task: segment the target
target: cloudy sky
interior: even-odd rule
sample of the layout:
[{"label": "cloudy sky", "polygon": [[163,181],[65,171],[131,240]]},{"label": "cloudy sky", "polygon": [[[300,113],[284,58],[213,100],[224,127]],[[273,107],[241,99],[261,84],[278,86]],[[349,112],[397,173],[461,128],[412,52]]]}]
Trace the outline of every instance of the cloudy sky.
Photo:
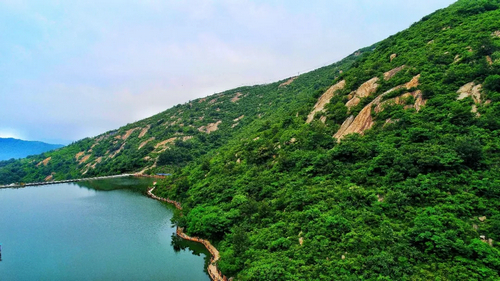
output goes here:
[{"label": "cloudy sky", "polygon": [[84,1],[62,0],[0,0],[0,137],[11,137],[65,144],[86,137],[90,137],[158,113],[180,103],[236,87],[276,81],[338,61],[358,49],[370,45],[404,29],[431,12],[452,4],[453,0],[207,0],[92,0]]}]

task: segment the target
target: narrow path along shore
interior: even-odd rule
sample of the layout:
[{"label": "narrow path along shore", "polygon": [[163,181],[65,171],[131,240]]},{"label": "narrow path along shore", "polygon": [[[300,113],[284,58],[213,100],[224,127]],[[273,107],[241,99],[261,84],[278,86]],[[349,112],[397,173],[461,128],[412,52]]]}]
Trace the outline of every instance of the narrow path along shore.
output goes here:
[{"label": "narrow path along shore", "polygon": [[[212,257],[208,266],[207,270],[211,279],[215,281],[228,281],[227,277],[223,275],[217,267],[216,263],[220,258],[218,250],[207,240],[197,237],[193,237],[189,236],[183,232],[183,228],[177,226],[176,234],[180,237],[186,240],[202,243],[210,253]],[[149,197],[160,201],[169,203],[174,205],[177,209],[183,211],[180,203],[170,199],[166,198],[159,197],[153,194],[154,186],[149,189],[147,193]]]},{"label": "narrow path along shore", "polygon": [[94,180],[106,179],[124,177],[134,176],[134,174],[123,174],[119,175],[116,175],[106,176],[87,178],[73,179],[57,181],[34,182],[32,183],[16,183],[8,185],[0,185],[0,188],[17,188],[31,186],[36,186],[47,185],[65,183],[77,182],[81,181]]}]

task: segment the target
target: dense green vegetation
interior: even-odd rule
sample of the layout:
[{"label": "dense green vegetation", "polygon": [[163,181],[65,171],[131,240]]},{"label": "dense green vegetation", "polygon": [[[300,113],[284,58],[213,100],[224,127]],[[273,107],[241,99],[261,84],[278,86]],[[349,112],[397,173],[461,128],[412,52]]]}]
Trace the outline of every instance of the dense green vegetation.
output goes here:
[{"label": "dense green vegetation", "polygon": [[[330,85],[345,78],[346,88],[331,100],[326,113],[318,114],[327,116],[326,125],[318,121],[305,125],[305,117],[311,109],[299,111],[299,116],[278,113],[249,126],[235,139],[186,168],[165,183],[161,194],[183,201],[187,215],[176,219],[191,234],[207,237],[217,242],[222,257],[218,265],[225,274],[245,280],[499,280],[500,254],[497,242],[500,237],[499,122],[500,118],[500,38],[491,35],[500,28],[500,12],[496,1],[460,1],[451,7],[428,16],[408,29],[381,42],[373,52],[367,52]],[[358,112],[379,94],[407,82],[417,74],[421,75],[419,89],[423,91],[428,103],[418,112],[396,104],[373,116],[376,124],[362,136],[352,134],[338,143],[331,137],[350,114]],[[380,86],[374,94],[349,111],[345,106],[346,95],[368,80],[377,76],[381,78]],[[483,85],[482,100],[490,100],[478,106],[479,117],[471,110],[472,98],[457,100],[457,89],[470,82]],[[404,64],[408,67],[388,81],[382,79],[382,73]],[[386,99],[397,97],[406,91],[392,92]],[[399,121],[385,125],[388,118]],[[391,63],[390,54],[398,54]]]},{"label": "dense green vegetation", "polygon": [[[184,215],[173,218],[190,235],[210,238],[221,252],[219,267],[225,275],[241,280],[499,280],[500,262],[500,166],[500,1],[473,1],[461,0],[446,9],[436,11],[404,31],[350,56],[339,63],[301,75],[287,85],[280,85],[287,80],[261,86],[243,87],[178,106],[152,117],[99,136],[80,141],[58,151],[20,161],[0,162],[0,179],[4,182],[36,180],[55,172],[54,178],[100,175],[141,170],[148,166],[150,173],[169,171],[174,175],[161,183],[156,193],[182,202]],[[370,110],[373,126],[361,134],[350,134],[339,140],[332,137],[349,116],[359,114],[382,94],[383,110]],[[310,124],[304,121],[319,98],[329,87],[345,80],[345,87],[336,93]],[[379,78],[377,89],[350,108],[345,105],[362,84],[375,77]],[[480,98],[471,94],[460,99],[457,91],[465,85],[475,87]],[[426,104],[417,110],[413,105],[418,98],[405,93],[421,91]],[[218,130],[208,133],[199,128],[219,121]],[[384,79],[384,73],[406,65],[390,79]],[[417,84],[389,91],[410,81],[419,76]],[[74,156],[81,152],[90,157],[80,164]],[[154,146],[169,139],[167,150]],[[140,144],[152,137],[156,138],[139,149]],[[134,128],[142,128],[134,131],[124,140],[125,133]],[[140,137],[141,130],[149,126],[146,134]],[[46,165],[39,162],[50,157]]]}]

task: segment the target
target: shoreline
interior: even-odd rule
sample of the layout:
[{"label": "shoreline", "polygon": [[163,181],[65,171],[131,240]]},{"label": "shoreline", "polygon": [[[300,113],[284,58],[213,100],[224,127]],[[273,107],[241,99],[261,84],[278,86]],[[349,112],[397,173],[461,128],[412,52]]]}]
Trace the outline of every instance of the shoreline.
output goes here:
[{"label": "shoreline", "polygon": [[[208,240],[197,237],[191,237],[184,233],[183,228],[176,226],[176,235],[186,240],[200,243],[204,245],[206,249],[210,252],[211,256],[210,262],[208,266],[207,271],[212,281],[226,281],[229,279],[223,275],[217,267],[216,263],[220,258],[218,250],[211,244]],[[166,202],[174,205],[178,210],[182,211],[182,207],[180,203],[176,201],[165,198],[159,197],[153,194],[153,190],[155,189],[155,185],[152,188],[148,189],[147,194],[150,198],[164,202]]]},{"label": "shoreline", "polygon": [[0,185],[0,189],[7,188],[22,188],[32,186],[39,186],[57,184],[64,183],[68,183],[84,181],[97,180],[115,178],[126,177],[135,176],[132,174],[118,174],[120,175],[103,176],[87,178],[70,179],[66,180],[50,181],[39,182],[25,183],[14,183],[7,185]]}]

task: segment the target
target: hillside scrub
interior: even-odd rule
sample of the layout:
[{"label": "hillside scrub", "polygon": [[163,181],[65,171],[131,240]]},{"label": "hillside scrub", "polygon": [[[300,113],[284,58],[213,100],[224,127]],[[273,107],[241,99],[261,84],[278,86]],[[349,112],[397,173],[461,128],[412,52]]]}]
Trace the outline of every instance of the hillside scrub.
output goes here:
[{"label": "hillside scrub", "polygon": [[[331,86],[344,79],[347,84],[316,115],[309,125],[303,117],[313,110],[315,99],[295,117],[284,114],[271,115],[243,131],[237,138],[180,171],[162,184],[161,194],[184,201],[187,216],[176,220],[189,234],[206,236],[215,241],[221,254],[219,266],[226,276],[236,276],[238,280],[347,280],[352,279],[385,280],[495,280],[500,278],[500,253],[498,247],[500,208],[499,154],[498,107],[500,60],[488,65],[486,58],[500,51],[500,40],[490,35],[498,28],[500,15],[495,1],[472,3],[468,1],[459,1],[447,9],[440,10],[411,27],[377,44],[374,50],[359,57],[350,68],[332,81]],[[383,101],[393,99],[415,90],[421,90],[427,103],[418,111],[406,106],[415,102],[409,98],[400,104],[388,103],[381,112],[372,111],[374,126],[360,134],[349,135],[337,143],[331,137],[350,114],[354,116],[379,95],[412,79],[420,73],[419,86],[411,89],[400,89],[385,96]],[[350,109],[344,105],[351,99],[347,96],[373,77],[379,77],[379,88]],[[483,86],[481,104],[477,104],[477,114],[472,111],[473,98],[458,99],[458,89],[470,82]],[[388,80],[383,79],[383,73],[403,65],[407,66]],[[311,95],[317,100],[321,92]],[[390,54],[398,54],[391,61]]]}]

